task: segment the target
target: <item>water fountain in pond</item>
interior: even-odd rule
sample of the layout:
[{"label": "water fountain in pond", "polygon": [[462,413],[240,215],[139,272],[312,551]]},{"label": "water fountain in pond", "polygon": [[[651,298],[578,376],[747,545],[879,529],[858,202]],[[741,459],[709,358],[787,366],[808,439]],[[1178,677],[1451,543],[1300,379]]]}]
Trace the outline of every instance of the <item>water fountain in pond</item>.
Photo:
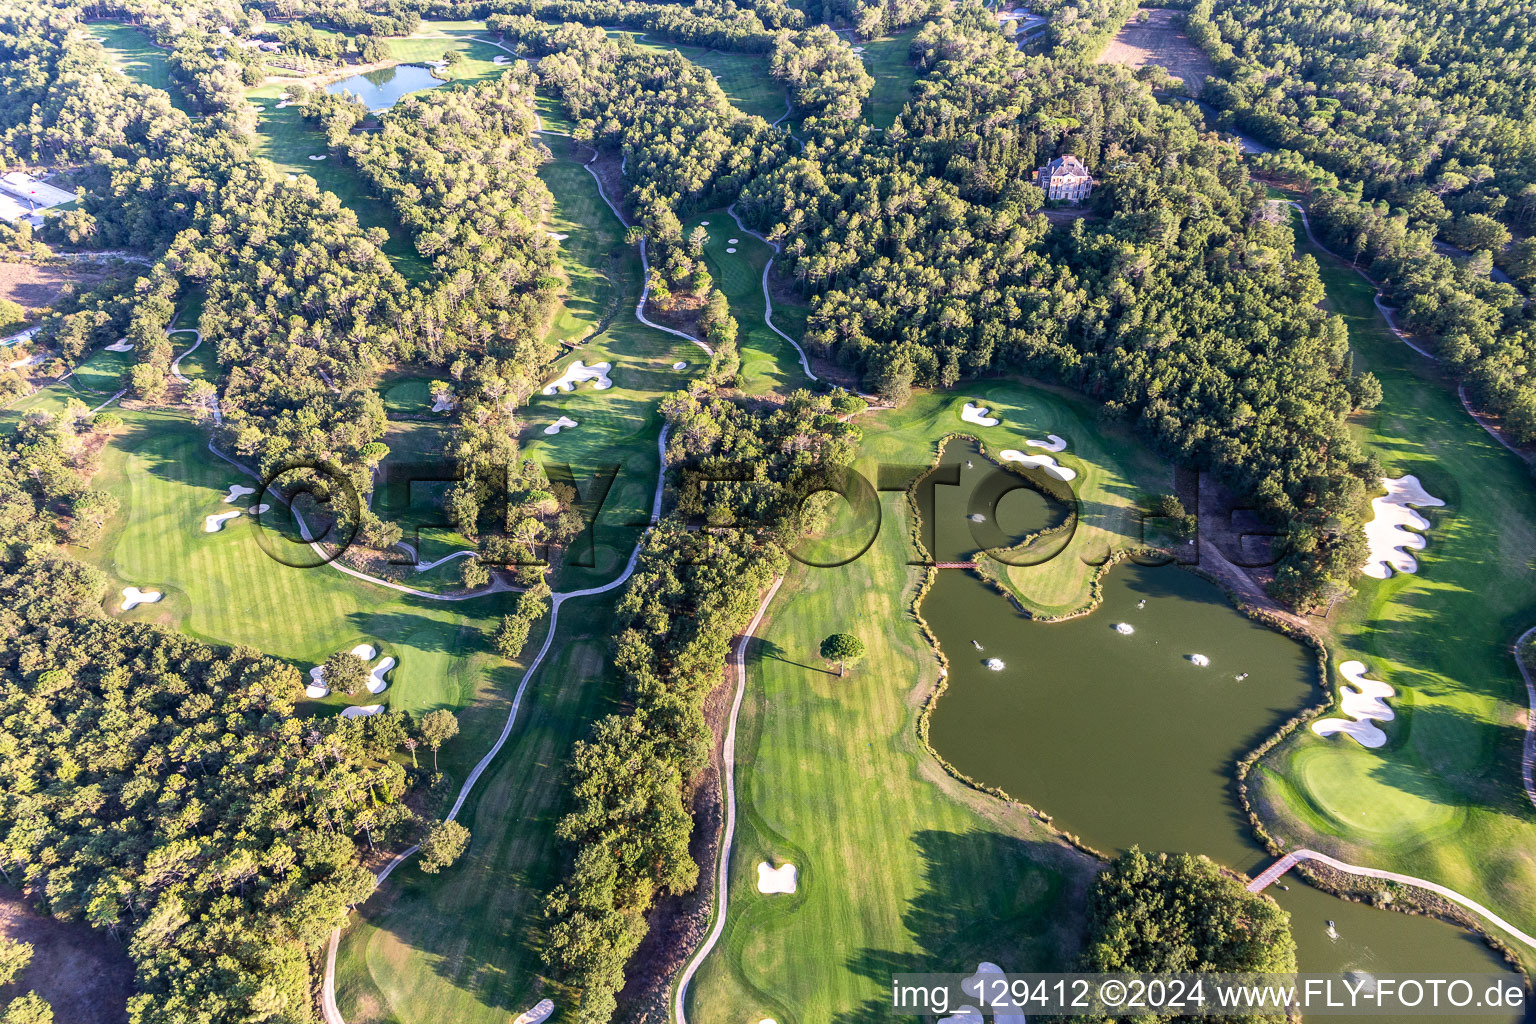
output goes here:
[{"label": "water fountain in pond", "polygon": [[980,523],[986,521],[986,515],[979,513],[975,513],[968,516],[969,521]]},{"label": "water fountain in pond", "polygon": [[985,664],[988,669],[995,671],[1001,671],[1005,668],[1005,664],[1001,659],[995,658],[991,658],[986,660]]},{"label": "water fountain in pond", "polygon": [[1135,632],[1134,627],[1127,623],[1121,622],[1114,625],[1114,630],[1121,635],[1130,635]]},{"label": "water fountain in pond", "polygon": [[1189,659],[1192,664],[1198,667],[1207,667],[1210,663],[1210,659],[1205,655],[1196,653],[1189,655]]}]

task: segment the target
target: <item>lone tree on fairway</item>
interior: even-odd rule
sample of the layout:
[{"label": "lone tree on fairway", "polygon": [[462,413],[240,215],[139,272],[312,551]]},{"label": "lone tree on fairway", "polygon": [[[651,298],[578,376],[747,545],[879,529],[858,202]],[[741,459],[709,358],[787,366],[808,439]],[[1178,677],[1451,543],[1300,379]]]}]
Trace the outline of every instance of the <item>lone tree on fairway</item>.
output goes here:
[{"label": "lone tree on fairway", "polygon": [[851,634],[843,633],[835,633],[824,639],[820,647],[820,653],[823,658],[838,664],[840,677],[844,675],[846,667],[854,666],[865,657],[866,650],[861,640]]},{"label": "lone tree on fairway", "polygon": [[323,678],[325,685],[332,689],[348,695],[354,695],[364,683],[366,672],[365,662],[349,651],[339,651],[326,659],[323,665]]},{"label": "lone tree on fairway", "polygon": [[424,872],[434,874],[444,868],[452,865],[464,851],[470,838],[469,830],[455,821],[439,821],[432,824],[421,844],[422,859],[420,866]]},{"label": "lone tree on fairway", "polygon": [[425,715],[420,726],[423,737],[432,749],[434,758],[434,771],[438,771],[437,753],[441,745],[458,734],[459,728],[456,718],[452,713],[444,708]]}]

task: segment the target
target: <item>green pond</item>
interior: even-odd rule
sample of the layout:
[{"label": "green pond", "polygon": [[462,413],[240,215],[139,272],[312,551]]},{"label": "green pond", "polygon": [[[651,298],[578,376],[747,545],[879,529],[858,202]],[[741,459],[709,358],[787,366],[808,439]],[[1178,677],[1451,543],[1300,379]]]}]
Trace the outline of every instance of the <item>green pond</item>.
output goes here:
[{"label": "green pond", "polygon": [[425,66],[411,64],[401,64],[345,78],[326,86],[326,92],[333,94],[347,93],[359,98],[372,113],[388,109],[406,95],[447,84],[444,80],[434,77]]},{"label": "green pond", "polygon": [[[949,660],[949,685],[931,717],[930,742],[957,769],[1049,814],[1057,826],[1109,854],[1137,845],[1148,851],[1193,851],[1252,876],[1272,860],[1254,839],[1232,787],[1234,762],[1300,709],[1317,702],[1315,657],[1309,648],[1247,619],[1233,609],[1219,588],[1184,569],[1124,563],[1105,579],[1103,604],[1095,613],[1059,623],[1032,623],[1002,594],[968,571],[941,570],[921,609]],[[1293,877],[1268,891],[1291,913],[1301,971],[1486,972],[1505,969],[1504,963],[1473,934],[1432,919],[1378,910],[1327,895]],[[938,561],[963,560],[1004,533],[1015,539],[1066,519],[1066,507],[1031,490],[1012,491],[999,501],[986,523],[972,523],[979,488],[995,488],[997,468],[968,440],[948,444],[940,464],[960,473],[959,485],[934,487],[932,545]]]}]

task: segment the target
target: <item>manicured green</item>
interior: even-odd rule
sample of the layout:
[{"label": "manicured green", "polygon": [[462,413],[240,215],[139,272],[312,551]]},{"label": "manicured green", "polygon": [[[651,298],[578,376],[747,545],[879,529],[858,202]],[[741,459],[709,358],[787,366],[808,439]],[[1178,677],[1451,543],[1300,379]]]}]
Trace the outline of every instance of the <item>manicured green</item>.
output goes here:
[{"label": "manicured green", "polygon": [[[383,382],[381,388],[386,410],[391,416],[405,415],[410,416],[432,415],[431,410],[433,402],[429,387],[435,378],[423,376],[407,376]],[[438,412],[439,417],[446,415]]]},{"label": "manicured green", "polygon": [[[1422,511],[1430,521],[1427,549],[1417,555],[1421,571],[1379,582],[1363,577],[1357,598],[1335,610],[1328,623],[1335,662],[1355,658],[1397,689],[1386,747],[1369,751],[1343,737],[1322,739],[1303,729],[1265,761],[1255,789],[1270,829],[1292,846],[1308,845],[1346,860],[1432,879],[1491,907],[1527,931],[1536,931],[1536,811],[1521,789],[1519,771],[1526,696],[1509,647],[1536,619],[1536,578],[1528,561],[1536,546],[1536,497],[1528,469],[1472,420],[1434,366],[1391,335],[1372,303],[1373,288],[1343,263],[1311,247],[1298,229],[1298,247],[1318,259],[1331,307],[1347,320],[1357,368],[1377,374],[1385,397],[1379,409],[1356,419],[1358,437],[1380,454],[1389,476],[1412,473],[1447,507]],[[1536,951],[1526,949],[1525,968],[1536,968]]]},{"label": "manicured green", "polygon": [[125,373],[136,361],[135,351],[115,352],[98,349],[77,367],[74,375],[80,387],[106,396],[116,392],[125,386]]},{"label": "manicured green", "polygon": [[[306,670],[334,652],[365,641],[397,659],[388,690],[378,696],[333,694],[320,703],[334,707],[381,702],[412,709],[463,708],[476,702],[489,661],[488,630],[512,604],[506,594],[451,604],[414,597],[343,575],[332,567],[295,568],[277,561],[267,550],[303,555],[268,528],[264,538],[248,515],[226,522],[217,533],[204,531],[204,516],[250,506],[250,497],[229,505],[223,500],[230,484],[254,482],[207,450],[208,429],[181,412],[122,410],[126,428],[101,452],[101,470],[92,484],[116,494],[123,506],[103,537],[89,550],[76,553],[106,570],[113,582],[106,609],[127,619],[161,622],[211,642],[244,643],[292,661]],[[119,591],[128,584],[164,592],[164,600],[118,614]],[[465,733],[480,731],[472,721]]]},{"label": "manicured green", "polygon": [[[1080,942],[1082,888],[1095,863],[1046,836],[1023,812],[954,781],[920,744],[915,716],[937,679],[937,662],[909,611],[920,570],[909,568],[904,496],[888,493],[882,500],[887,526],[866,555],[838,569],[793,568],[748,652],[748,680],[737,740],[738,831],[731,862],[730,909],[725,933],[690,988],[689,1018],[700,1021],[873,1019],[889,1012],[889,975],[899,971],[970,970],[986,959],[1012,970],[1066,969]],[[819,657],[819,644],[830,631],[857,632],[869,650],[860,667],[841,678]],[[797,893],[765,896],[755,889],[759,862],[798,867]]]},{"label": "manicured green", "polygon": [[909,97],[919,74],[909,58],[910,43],[918,28],[913,28],[864,43],[863,57],[866,69],[875,80],[875,86],[865,103],[865,118],[872,126],[883,129],[891,127]]},{"label": "manicured green", "polygon": [[170,77],[169,50],[155,45],[148,35],[137,28],[116,22],[99,21],[89,23],[90,32],[102,43],[113,66],[138,83],[166,92],[173,106],[187,113],[191,112],[181,88]]},{"label": "manicured green", "polygon": [[[703,221],[708,221],[705,260],[715,284],[725,294],[738,325],[737,342],[741,357],[742,389],[750,394],[785,393],[811,385],[792,346],[768,328],[764,320],[765,301],[762,285],[764,267],[773,255],[773,249],[740,227],[724,209],[716,209],[697,215],[686,222],[683,231],[685,238]],[[791,337],[803,337],[803,312],[797,316],[776,302],[774,324],[790,334],[791,324],[797,324],[802,333]]]}]

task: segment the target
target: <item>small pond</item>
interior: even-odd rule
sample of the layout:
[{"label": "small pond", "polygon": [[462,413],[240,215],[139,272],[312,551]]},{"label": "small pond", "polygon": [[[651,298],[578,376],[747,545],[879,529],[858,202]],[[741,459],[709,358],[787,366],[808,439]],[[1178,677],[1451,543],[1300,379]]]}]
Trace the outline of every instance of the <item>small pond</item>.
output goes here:
[{"label": "small pond", "polygon": [[444,80],[434,77],[426,66],[411,64],[400,64],[348,77],[326,86],[327,93],[334,94],[349,93],[363,102],[371,112],[376,112],[388,109],[406,95],[447,84]]}]

